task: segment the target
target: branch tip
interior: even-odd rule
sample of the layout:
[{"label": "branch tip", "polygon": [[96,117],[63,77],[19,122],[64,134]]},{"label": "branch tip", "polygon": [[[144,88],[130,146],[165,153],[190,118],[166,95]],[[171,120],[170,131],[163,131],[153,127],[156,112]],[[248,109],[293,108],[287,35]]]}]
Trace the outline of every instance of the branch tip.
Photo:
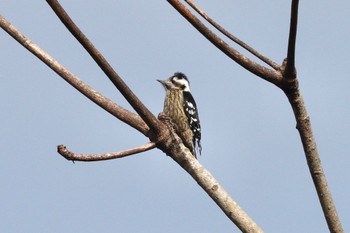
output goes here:
[{"label": "branch tip", "polygon": [[108,153],[104,154],[79,154],[72,152],[65,147],[67,146],[62,145],[58,145],[57,148],[58,153],[68,160],[75,161],[86,161],[84,162],[97,161],[108,160],[120,158],[147,151],[152,149],[156,147],[156,144],[153,142],[149,142],[145,144],[134,148],[133,148],[117,152]]},{"label": "branch tip", "polygon": [[295,57],[296,39],[297,33],[298,13],[298,8],[299,0],[292,0],[291,8],[290,29],[289,34],[288,47],[286,63],[285,68],[283,73],[284,77],[288,79],[292,79],[296,78]]}]

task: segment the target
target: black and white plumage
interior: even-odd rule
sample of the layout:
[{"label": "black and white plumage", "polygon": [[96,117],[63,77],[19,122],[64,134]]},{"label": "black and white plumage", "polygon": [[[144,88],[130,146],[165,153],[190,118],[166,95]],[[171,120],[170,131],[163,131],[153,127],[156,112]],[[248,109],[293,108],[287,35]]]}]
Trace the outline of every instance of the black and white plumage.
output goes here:
[{"label": "black and white plumage", "polygon": [[190,150],[192,154],[196,157],[196,146],[201,154],[201,130],[200,123],[197,106],[195,101],[190,91],[190,84],[188,79],[185,74],[178,72],[166,80],[158,80],[164,87],[166,91],[166,95],[164,103],[164,114],[170,118],[174,126],[176,132],[182,140],[185,146]]}]

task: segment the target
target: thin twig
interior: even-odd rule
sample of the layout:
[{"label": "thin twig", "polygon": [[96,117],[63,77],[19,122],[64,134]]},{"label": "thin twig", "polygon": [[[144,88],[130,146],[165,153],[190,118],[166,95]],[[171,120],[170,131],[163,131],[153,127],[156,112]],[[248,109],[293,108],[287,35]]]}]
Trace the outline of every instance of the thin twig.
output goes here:
[{"label": "thin twig", "polygon": [[151,130],[157,134],[161,131],[161,125],[157,119],[146,107],[131,90],[119,76],[108,62],[98,50],[94,46],[72,20],[62,7],[57,0],[47,0],[48,3],[65,26],[86,50],[103,71],[117,88],[124,97],[151,129]]},{"label": "thin twig", "polygon": [[287,55],[286,64],[284,72],[284,77],[288,79],[294,79],[296,78],[295,57],[295,49],[297,32],[298,12],[298,8],[299,0],[292,0],[291,9],[291,13],[290,28],[289,35],[288,50]]},{"label": "thin twig", "polygon": [[38,46],[31,41],[16,28],[12,25],[4,18],[0,15],[0,25],[4,30],[24,47],[48,66],[66,81],[76,89],[87,97],[99,106],[107,111],[119,119],[132,127],[136,129],[145,135],[148,135],[149,129],[143,120],[136,114],[129,111],[118,105],[89,86],[68,70],[52,57]]},{"label": "thin twig", "polygon": [[68,160],[75,161],[82,161],[86,162],[97,161],[108,160],[120,158],[147,151],[152,149],[156,147],[156,144],[153,142],[149,142],[145,144],[134,148],[122,151],[103,154],[77,154],[68,150],[65,145],[59,145],[57,148],[58,153]]},{"label": "thin twig", "polygon": [[258,58],[262,61],[276,70],[279,70],[280,66],[276,63],[270,59],[260,53],[256,50],[233,35],[217,23],[211,18],[200,8],[191,0],[185,0],[189,5],[214,27],[223,34],[234,42],[236,43]]},{"label": "thin twig", "polygon": [[169,3],[185,18],[204,36],[213,44],[224,53],[233,60],[249,71],[255,74],[263,79],[272,83],[278,86],[282,80],[282,74],[278,71],[272,70],[261,65],[251,60],[230,46],[214,33],[207,27],[189,10],[178,0],[168,0]]}]

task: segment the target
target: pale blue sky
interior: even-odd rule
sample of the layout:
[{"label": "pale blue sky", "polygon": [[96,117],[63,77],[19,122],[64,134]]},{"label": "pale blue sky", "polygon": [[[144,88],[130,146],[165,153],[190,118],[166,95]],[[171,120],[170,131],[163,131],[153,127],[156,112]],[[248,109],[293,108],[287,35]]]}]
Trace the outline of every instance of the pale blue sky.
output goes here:
[{"label": "pale blue sky", "polygon": [[[71,87],[0,29],[0,99],[0,146],[1,150],[0,173],[0,232],[12,233],[25,232],[75,233],[110,232],[136,233],[185,232],[239,232],[196,182],[174,162],[158,150],[118,160],[90,163],[68,162],[56,153],[56,145],[64,144],[73,151],[83,153],[101,153],[121,150],[145,143],[147,139],[99,108]],[[249,215],[267,232],[327,232],[327,227],[310,177],[290,106],[284,94],[274,86],[252,75],[226,57],[204,38],[165,1],[65,1],[60,2],[75,21],[146,105],[156,115],[162,110],[164,91],[156,79],[165,79],[177,71],[185,72],[191,81],[191,89],[198,105],[203,131],[202,141],[203,151],[199,159]],[[300,11],[296,58],[300,85],[312,122],[325,172],[345,230],[350,230],[350,168],[349,79],[350,3],[345,0],[333,1],[300,1]],[[31,39],[82,79],[113,100],[130,109],[128,105],[91,59],[60,22],[45,1],[0,0],[0,13]],[[285,58],[288,32],[290,1],[226,1],[196,1],[210,15],[235,35],[278,63]]]}]

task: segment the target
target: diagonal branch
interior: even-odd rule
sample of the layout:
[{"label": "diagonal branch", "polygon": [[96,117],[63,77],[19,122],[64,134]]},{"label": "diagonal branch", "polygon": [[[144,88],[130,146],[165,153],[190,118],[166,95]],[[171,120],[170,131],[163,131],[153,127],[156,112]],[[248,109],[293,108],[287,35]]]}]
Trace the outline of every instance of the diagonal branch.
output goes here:
[{"label": "diagonal branch", "polygon": [[86,50],[99,66],[117,88],[124,97],[140,116],[143,119],[153,132],[158,133],[161,131],[160,127],[162,126],[157,119],[146,107],[131,90],[119,76],[103,56],[76,25],[58,2],[57,0],[47,0],[48,3],[62,22],[72,34],[80,43]]},{"label": "diagonal branch", "polygon": [[233,35],[217,23],[211,18],[201,9],[191,0],[184,0],[197,12],[208,22],[219,31],[234,42],[236,43],[258,58],[262,61],[276,70],[280,69],[280,65],[279,65],[270,59],[260,53],[256,50]]},{"label": "diagonal branch", "polygon": [[282,74],[278,71],[272,70],[265,67],[251,60],[247,57],[240,53],[238,51],[231,47],[220,38],[207,27],[178,0],[166,0],[185,18],[204,36],[214,45],[223,52],[229,57],[243,67],[249,71],[255,74],[265,80],[277,85],[282,81]]},{"label": "diagonal branch", "polygon": [[191,153],[184,145],[183,143],[176,143],[182,140],[172,131],[170,131],[171,136],[164,140],[164,148],[160,148],[184,169],[202,188],[219,207],[225,214],[242,232],[251,233],[262,233],[263,231],[258,224],[254,222],[244,210],[240,207],[220,184],[212,175]]},{"label": "diagonal branch", "polygon": [[297,124],[297,129],[299,133],[301,139],[309,170],[314,183],[321,206],[330,232],[335,233],[340,233],[344,232],[339,218],[337,212],[335,204],[332,197],[322,165],[318,152],[315,138],[313,134],[310,118],[307,111],[301,94],[299,88],[297,88],[285,92],[287,96],[292,107]]},{"label": "diagonal branch", "polygon": [[120,158],[147,151],[152,149],[156,147],[156,144],[153,142],[149,142],[145,144],[134,148],[122,151],[103,154],[77,154],[70,151],[63,145],[59,145],[57,148],[58,153],[68,160],[75,161],[83,161],[87,162],[96,161],[108,160]]},{"label": "diagonal branch", "polygon": [[298,8],[299,0],[292,0],[291,11],[290,29],[289,34],[288,50],[287,55],[286,63],[284,71],[284,77],[290,79],[294,79],[296,78],[295,57],[295,50],[297,31],[298,12]]},{"label": "diagonal branch", "polygon": [[136,129],[145,135],[147,135],[149,130],[148,126],[144,122],[138,115],[127,110],[123,108],[101,94],[85,83],[68,70],[47,53],[38,46],[31,41],[24,35],[19,31],[4,18],[0,15],[0,26],[11,36],[23,46],[30,52],[37,57],[42,61],[66,81],[76,89],[95,103],[125,123]]}]

